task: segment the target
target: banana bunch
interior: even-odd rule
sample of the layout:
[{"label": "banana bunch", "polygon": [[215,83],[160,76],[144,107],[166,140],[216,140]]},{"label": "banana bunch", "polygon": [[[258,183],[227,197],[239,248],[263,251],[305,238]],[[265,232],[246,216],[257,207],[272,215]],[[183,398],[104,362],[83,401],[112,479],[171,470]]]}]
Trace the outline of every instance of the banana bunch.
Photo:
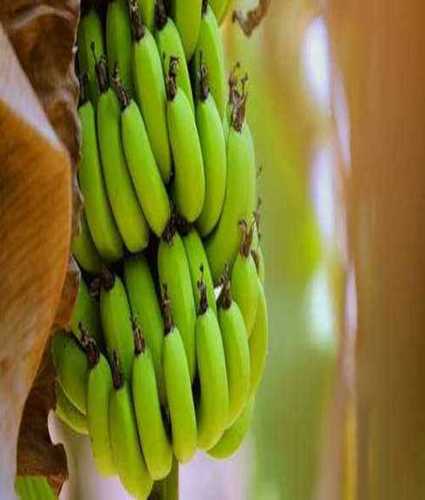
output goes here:
[{"label": "banana bunch", "polygon": [[256,394],[263,375],[268,347],[268,320],[264,284],[264,260],[261,248],[259,206],[257,199],[255,153],[250,129],[246,120],[247,76],[240,77],[240,68],[237,64],[226,82],[223,48],[219,26],[229,8],[229,0],[110,0],[104,19],[94,8],[82,15],[78,37],[78,68],[80,76],[81,157],[78,176],[85,203],[80,233],[72,243],[72,252],[83,273],[69,331],[59,332],[52,340],[52,356],[57,374],[57,416],[76,432],[90,436],[94,460],[100,475],[118,475],[125,489],[136,498],[145,498],[168,478],[176,463],[188,463],[199,449],[218,459],[227,458],[237,451],[250,426]]}]

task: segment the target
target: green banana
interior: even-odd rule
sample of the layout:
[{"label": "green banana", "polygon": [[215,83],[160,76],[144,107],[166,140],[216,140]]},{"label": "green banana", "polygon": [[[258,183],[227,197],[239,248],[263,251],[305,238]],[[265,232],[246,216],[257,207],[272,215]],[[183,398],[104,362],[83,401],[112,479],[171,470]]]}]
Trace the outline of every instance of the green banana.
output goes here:
[{"label": "green banana", "polygon": [[86,400],[88,369],[88,363],[86,355],[78,341],[73,336],[62,333],[58,333],[53,337],[52,344],[52,357],[59,382],[66,395],[71,402],[82,414],[86,415]]},{"label": "green banana", "polygon": [[135,324],[135,352],[136,356],[133,364],[132,379],[132,391],[138,429],[145,460],[150,476],[155,480],[161,480],[169,475],[172,465],[172,448],[168,439],[162,416],[153,360],[149,347],[145,343],[137,326]]},{"label": "green banana", "polygon": [[70,326],[71,330],[77,339],[80,341],[82,336],[81,327],[87,330],[88,334],[93,337],[101,347],[103,344],[103,339],[100,321],[98,304],[96,302],[90,295],[88,288],[83,278],[81,278],[80,281],[76,300],[71,317]]},{"label": "green banana", "polygon": [[225,431],[220,441],[216,445],[215,447],[208,451],[208,454],[215,459],[224,459],[228,458],[238,451],[249,429],[252,419],[254,407],[254,398],[252,397],[248,402],[242,413],[231,427]]},{"label": "green banana", "polygon": [[205,450],[212,448],[219,440],[227,426],[229,411],[229,398],[225,356],[222,337],[216,315],[209,306],[207,295],[207,287],[202,278],[198,283],[199,290],[201,297],[198,312],[195,337],[196,341],[196,349],[200,387],[200,401],[197,413],[198,419],[198,448]]},{"label": "green banana", "polygon": [[85,415],[82,414],[72,403],[67,397],[59,383],[56,383],[56,405],[55,412],[58,418],[74,431],[79,434],[86,435],[88,434],[87,420]]},{"label": "green banana", "polygon": [[204,237],[210,234],[219,221],[224,203],[226,187],[227,160],[226,155],[226,144],[223,130],[222,121],[217,110],[214,100],[209,91],[209,73],[201,58],[200,63],[200,97],[196,109],[196,119],[203,156],[205,173],[205,200],[203,208],[197,222],[197,226],[202,236]]},{"label": "green banana", "polygon": [[239,222],[250,217],[255,208],[256,198],[256,177],[255,158],[249,129],[245,123],[246,93],[235,105],[233,116],[228,138],[227,149],[227,163],[229,167],[227,173],[225,202],[219,224],[206,243],[206,249],[215,285],[219,282],[227,264],[231,268],[237,255],[240,242]]},{"label": "green banana", "polygon": [[142,24],[139,12],[135,0],[129,0],[131,26],[133,35],[133,45],[132,60],[136,100],[142,112],[152,149],[163,179],[167,183],[171,177],[172,161],[168,135],[166,109],[166,93],[161,61],[155,41],[148,29]]},{"label": "green banana", "polygon": [[221,330],[226,361],[226,365],[229,393],[229,410],[227,426],[232,425],[244,408],[249,395],[250,385],[250,354],[247,334],[243,318],[239,308],[236,302],[232,298],[229,279],[226,273],[220,296],[218,300],[218,319]]},{"label": "green banana", "polygon": [[101,164],[97,138],[95,112],[90,101],[84,101],[85,96],[84,91],[85,85],[83,84],[80,90],[83,104],[79,108],[82,135],[81,148],[81,156],[78,170],[79,184],[85,200],[85,212],[90,232],[97,250],[104,260],[113,262],[123,257],[123,243],[114,219],[107,195]]},{"label": "green banana", "polygon": [[192,458],[196,450],[197,442],[197,431],[195,410],[191,387],[191,381],[183,342],[178,329],[174,325],[171,310],[171,306],[165,287],[163,297],[163,309],[165,329],[163,360],[165,383],[172,430],[172,440],[174,453],[179,462],[186,463]]},{"label": "green banana", "polygon": [[232,271],[231,278],[231,288],[232,296],[238,305],[244,319],[247,333],[249,337],[253,329],[256,318],[259,291],[257,270],[254,258],[251,253],[252,242],[255,223],[253,223],[249,229],[246,221],[241,221],[240,225],[242,229],[242,241],[240,246],[240,250],[235,260]]},{"label": "green banana", "polygon": [[253,249],[251,252],[252,255],[256,265],[258,275],[260,280],[263,285],[265,281],[265,275],[266,275],[264,258],[263,251],[260,245],[259,247],[258,245],[257,249]]},{"label": "green banana", "polygon": [[100,313],[103,330],[109,358],[112,359],[113,352],[117,352],[122,364],[122,369],[126,380],[130,380],[134,355],[133,338],[133,333],[130,307],[124,286],[120,278],[116,275],[108,273],[103,279],[100,297]]},{"label": "green banana", "polygon": [[91,274],[98,274],[102,270],[103,264],[100,256],[95,246],[91,235],[88,226],[85,215],[81,216],[80,232],[73,240],[71,249],[73,255],[82,269]]},{"label": "green banana", "polygon": [[115,84],[122,108],[121,119],[121,131],[124,150],[128,166],[139,201],[146,219],[153,232],[160,237],[169,220],[171,213],[169,198],[155,160],[147,134],[144,122],[138,106],[135,101],[131,99],[118,80]]},{"label": "green banana", "polygon": [[112,367],[113,373],[113,381],[114,387],[111,393],[109,408],[109,426],[113,458],[121,481],[126,490],[132,495],[138,498],[146,499],[153,487],[153,482],[146,467],[138,436],[137,425],[131,395],[130,387],[121,373],[117,354],[114,350]]},{"label": "green banana", "polygon": [[[103,34],[102,23],[95,9],[91,8],[88,13],[82,16],[79,25],[77,39],[78,53],[79,73],[88,75],[88,92],[91,101],[96,105],[99,95],[96,79],[95,58],[98,59],[105,54]],[[95,57],[93,57],[92,46],[94,44]]]},{"label": "green banana", "polygon": [[186,62],[185,51],[177,28],[172,19],[168,17],[164,4],[164,0],[157,0],[155,10],[155,15],[156,31],[155,36],[159,53],[161,58],[164,76],[167,77],[171,60],[178,60],[179,64],[179,70],[176,76],[177,86],[181,88],[189,101],[192,111],[195,110],[191,83],[189,71]]},{"label": "green banana", "polygon": [[127,247],[130,252],[137,252],[142,250],[147,246],[149,237],[149,230],[141,209],[128,171],[122,144],[120,125],[121,113],[118,99],[110,86],[106,72],[105,60],[101,59],[97,64],[98,81],[101,92],[97,109],[97,128],[105,181],[113,213],[122,237]]},{"label": "green banana", "polygon": [[199,308],[200,300],[201,297],[198,286],[198,281],[202,276],[207,288],[208,303],[215,314],[217,314],[217,312],[214,287],[208,262],[203,243],[197,231],[193,228],[189,228],[188,232],[181,237],[184,245],[189,266],[196,309]]},{"label": "green banana", "polygon": [[155,0],[138,0],[139,10],[142,17],[143,23],[148,29],[152,33],[155,27]]},{"label": "green banana", "polygon": [[20,500],[58,500],[57,496],[48,482],[47,478],[43,476],[17,476],[15,482],[15,490]]},{"label": "green banana", "polygon": [[181,38],[185,53],[186,59],[189,62],[195,50],[199,35],[202,11],[202,0],[187,0],[183,1],[179,0],[171,0],[171,8],[172,16],[175,22]]},{"label": "green banana", "polygon": [[218,22],[219,22],[220,25],[224,20],[231,6],[232,2],[232,0],[209,0],[209,3],[216,16]]},{"label": "green banana", "polygon": [[203,0],[203,10],[200,31],[194,58],[193,59],[194,79],[198,88],[200,84],[200,76],[198,72],[202,61],[206,67],[208,72],[208,81],[211,93],[214,99],[217,109],[222,120],[225,118],[227,88],[225,72],[223,46],[218,24],[214,12],[208,4],[208,0]]},{"label": "green banana", "polygon": [[194,378],[196,365],[195,356],[195,333],[196,313],[190,270],[184,246],[180,236],[170,224],[168,234],[160,242],[158,251],[157,264],[160,283],[163,292],[166,285],[171,300],[172,314],[184,344],[191,382]]},{"label": "green banana", "polygon": [[171,148],[173,153],[175,169],[175,201],[178,212],[189,222],[194,222],[199,216],[203,208],[205,196],[205,179],[202,152],[194,115],[191,110],[188,99],[183,91],[177,86],[176,79],[178,62],[171,59],[169,72],[167,78],[167,116]]},{"label": "green banana", "polygon": [[261,282],[257,278],[259,293],[258,305],[255,323],[249,343],[250,349],[251,382],[251,394],[255,394],[261,381],[265,366],[268,348],[268,318],[267,303],[263,286]]},{"label": "green banana", "polygon": [[165,404],[165,391],[162,362],[163,340],[163,332],[164,328],[160,305],[158,300],[154,282],[146,258],[142,255],[124,260],[124,278],[133,318],[137,318],[142,330],[144,338],[146,342],[153,360],[159,393],[161,402]]},{"label": "green banana", "polygon": [[106,359],[100,352],[95,342],[86,340],[86,348],[89,365],[89,370],[87,390],[87,420],[93,456],[97,471],[103,476],[107,477],[115,474],[116,470],[113,459],[110,433],[109,428],[109,404],[111,393],[113,386],[112,375],[109,363]]},{"label": "green banana", "polygon": [[132,45],[132,39],[127,2],[127,0],[112,0],[108,3],[106,18],[106,42],[107,54],[110,77],[112,77],[116,67],[119,67],[120,74],[125,87],[133,95],[133,80],[131,59]]}]

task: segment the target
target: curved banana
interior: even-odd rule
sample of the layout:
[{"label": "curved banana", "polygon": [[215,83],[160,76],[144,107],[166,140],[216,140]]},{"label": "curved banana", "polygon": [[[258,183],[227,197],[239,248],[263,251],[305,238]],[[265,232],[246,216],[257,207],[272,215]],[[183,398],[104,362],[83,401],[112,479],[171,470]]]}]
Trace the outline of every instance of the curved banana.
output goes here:
[{"label": "curved banana", "polygon": [[209,0],[209,3],[216,16],[218,23],[221,24],[224,20],[231,6],[232,2],[232,0]]},{"label": "curved banana", "polygon": [[82,414],[86,415],[86,400],[88,369],[88,363],[86,355],[81,346],[73,336],[62,333],[58,333],[53,337],[52,344],[52,357],[59,382],[66,395],[71,402]]},{"label": "curved banana", "polygon": [[130,0],[129,3],[131,24],[133,36],[133,52],[132,56],[133,72],[136,100],[142,112],[152,149],[163,179],[167,183],[171,177],[172,163],[170,146],[168,136],[166,109],[166,93],[161,61],[155,41],[148,29],[142,24],[136,1]]},{"label": "curved banana", "polygon": [[216,445],[216,446],[207,452],[212,457],[218,459],[224,459],[228,458],[238,451],[249,429],[252,419],[255,399],[252,397],[248,402],[243,412],[233,425],[225,431],[220,441]]},{"label": "curved banana", "polygon": [[259,291],[257,270],[254,258],[251,253],[251,249],[254,229],[254,222],[249,229],[246,221],[242,221],[240,225],[242,229],[242,241],[240,246],[240,250],[236,258],[232,269],[231,280],[231,291],[233,299],[238,304],[245,322],[246,329],[248,336],[250,336],[254,326],[256,319]]},{"label": "curved banana", "polygon": [[97,64],[98,80],[101,91],[97,109],[97,128],[104,175],[110,203],[120,232],[125,244],[130,252],[137,252],[142,250],[147,246],[149,237],[149,230],[137,198],[128,170],[122,145],[120,121],[121,117],[120,105],[117,97],[109,84],[106,70],[105,61],[101,59]]},{"label": "curved banana", "polygon": [[143,23],[148,29],[152,33],[155,27],[155,6],[156,0],[138,0],[139,10],[141,14]]},{"label": "curved banana", "polygon": [[81,326],[91,336],[94,338],[99,346],[103,346],[103,339],[99,313],[99,307],[95,300],[91,297],[86,284],[82,277],[80,281],[76,300],[71,317],[70,326],[71,330],[77,339],[81,342],[82,338]]},{"label": "curved banana", "polygon": [[171,0],[171,10],[172,16],[175,22],[181,38],[187,61],[190,61],[195,50],[199,35],[201,21],[202,7],[202,0],[186,0],[182,2],[181,0]]},{"label": "curved banana", "polygon": [[[81,144],[81,154],[78,173],[80,188],[84,197],[87,222],[95,245],[102,258],[110,262],[118,260],[123,257],[123,243],[115,222],[109,202],[101,165],[97,138],[95,112],[91,103],[87,101],[79,107],[82,137]],[[82,85],[80,91],[84,99],[84,85]]]},{"label": "curved banana", "polygon": [[255,323],[249,343],[250,348],[251,380],[251,394],[255,394],[258,389],[260,383],[264,372],[268,349],[268,318],[267,303],[263,285],[257,278],[259,293],[259,295],[257,311]]},{"label": "curved banana", "polygon": [[215,297],[215,293],[208,261],[205,251],[203,243],[198,233],[194,228],[190,228],[187,234],[183,235],[182,239],[185,249],[190,271],[193,291],[195,299],[195,305],[197,309],[199,308],[201,295],[198,286],[198,282],[202,277],[206,285],[208,302],[214,313],[217,314],[217,310]]},{"label": "curved banana", "polygon": [[[99,92],[96,79],[95,60],[103,56],[105,53],[102,24],[98,14],[93,7],[86,14],[82,16],[79,25],[77,39],[79,71],[80,75],[86,74],[88,79],[88,93],[92,102],[96,105],[99,96]],[[93,56],[92,45],[94,46],[95,57]]]},{"label": "curved banana", "polygon": [[248,219],[255,209],[256,197],[256,177],[255,158],[249,129],[244,122],[246,95],[236,104],[227,142],[227,163],[229,167],[227,171],[226,192],[223,210],[218,225],[206,243],[206,249],[214,282],[217,285],[227,265],[231,268],[237,255],[240,242],[239,221]]},{"label": "curved banana", "polygon": [[121,279],[116,275],[109,274],[103,278],[103,281],[100,296],[100,315],[107,349],[110,360],[114,351],[120,358],[125,380],[130,380],[134,354],[133,332],[130,307],[125,289]]},{"label": "curved banana", "polygon": [[154,281],[150,271],[148,262],[144,256],[141,255],[124,260],[124,278],[133,318],[137,318],[142,330],[144,338],[149,349],[154,365],[160,399],[161,403],[165,403],[165,392],[162,362],[163,340],[163,334],[164,328],[160,305],[158,299]]},{"label": "curved banana", "polygon": [[203,208],[196,224],[202,236],[204,237],[210,234],[219,221],[222,211],[224,203],[226,188],[226,177],[227,169],[226,146],[223,129],[222,122],[213,98],[209,91],[209,74],[205,65],[201,61],[200,72],[201,76],[199,84],[200,86],[200,97],[196,109],[196,119],[202,151],[204,163],[205,177],[205,199]]},{"label": "curved banana", "polygon": [[175,172],[175,178],[174,182],[176,207],[178,212],[189,222],[194,222],[199,216],[203,208],[205,196],[205,179],[202,152],[194,115],[191,110],[188,99],[185,94],[176,84],[177,61],[171,60],[170,69],[167,79],[167,116],[170,140],[174,160]]},{"label": "curved banana", "polygon": [[109,404],[111,393],[113,386],[111,369],[109,364],[105,357],[101,354],[95,343],[89,341],[86,347],[89,366],[89,370],[87,390],[87,420],[93,456],[97,471],[101,475],[105,477],[116,474],[116,468],[113,461],[112,448],[109,427]]},{"label": "curved banana", "polygon": [[132,40],[131,29],[129,19],[127,0],[111,0],[108,4],[106,18],[106,43],[108,63],[110,78],[118,66],[120,72],[121,78],[126,89],[133,95],[133,80],[131,59],[132,47]]},{"label": "curved banana", "polygon": [[199,70],[201,62],[206,66],[208,73],[208,84],[222,121],[225,117],[227,93],[228,91],[225,73],[223,44],[217,20],[214,12],[206,0],[204,0],[200,31],[194,58],[193,63],[194,80],[198,89],[200,82]]},{"label": "curved banana", "polygon": [[73,239],[71,249],[73,255],[82,269],[91,274],[99,274],[103,267],[103,264],[100,256],[95,246],[91,235],[88,226],[84,213],[81,219],[81,225],[79,234]]},{"label": "curved banana", "polygon": [[155,374],[153,359],[149,348],[145,343],[136,325],[135,330],[135,352],[136,356],[133,364],[132,379],[132,393],[139,435],[147,468],[153,480],[160,480],[169,475],[172,465],[172,449],[164,425]]},{"label": "curved banana", "polygon": [[195,332],[196,314],[194,297],[192,287],[191,276],[188,262],[184,246],[181,237],[172,227],[167,237],[167,241],[163,238],[160,242],[158,251],[157,264],[160,284],[163,292],[166,285],[171,302],[172,314],[184,344],[191,382],[193,381],[196,367],[195,354]]},{"label": "curved banana", "polygon": [[113,458],[122,484],[129,493],[137,498],[146,499],[153,487],[153,482],[146,467],[139,441],[137,426],[131,395],[131,391],[120,370],[117,354],[114,351],[112,367],[114,388],[111,393],[109,408],[109,426]]},{"label": "curved banana", "polygon": [[59,419],[63,422],[70,428],[78,434],[87,435],[88,433],[87,419],[72,403],[65,394],[60,384],[56,383],[55,387],[56,391],[56,404],[55,413]]},{"label": "curved banana", "polygon": [[20,500],[58,500],[57,494],[55,494],[46,477],[42,476],[30,476],[26,475],[24,476],[17,476],[15,480],[15,489]]},{"label": "curved banana", "polygon": [[212,448],[219,440],[227,426],[229,411],[229,399],[225,357],[222,338],[216,315],[209,306],[207,295],[206,283],[202,279],[197,283],[201,296],[195,334],[197,359],[200,387],[200,402],[197,410],[198,432],[198,448],[205,450]]},{"label": "curved banana", "polygon": [[122,108],[121,119],[121,131],[124,150],[127,163],[139,201],[146,219],[153,232],[160,238],[170,218],[171,212],[169,198],[154,157],[141,113],[135,101],[130,98],[118,80],[115,84]]},{"label": "curved banana", "polygon": [[168,299],[167,293],[164,289],[163,303],[163,307],[165,330],[163,361],[167,398],[170,416],[172,432],[172,441],[174,453],[179,462],[184,463],[188,462],[193,456],[196,450],[197,442],[197,430],[195,408],[192,394],[190,374],[186,360],[185,348],[178,329],[174,325],[172,317],[170,301]]},{"label": "curved banana", "polygon": [[245,324],[239,308],[236,302],[232,300],[228,276],[226,276],[218,302],[218,319],[221,330],[226,361],[226,367],[229,391],[229,409],[227,426],[231,426],[242,412],[248,399],[250,387],[250,354],[247,334]]},{"label": "curved banana", "polygon": [[[188,67],[186,62],[185,51],[177,28],[172,19],[168,17],[164,4],[164,0],[157,0],[155,14],[156,31],[155,36],[162,64],[164,77],[168,74],[171,60],[178,60],[179,64],[179,70],[176,76],[177,82],[177,86],[181,88],[189,101],[192,111],[195,111],[191,82]],[[184,4],[184,2],[179,3]]]}]

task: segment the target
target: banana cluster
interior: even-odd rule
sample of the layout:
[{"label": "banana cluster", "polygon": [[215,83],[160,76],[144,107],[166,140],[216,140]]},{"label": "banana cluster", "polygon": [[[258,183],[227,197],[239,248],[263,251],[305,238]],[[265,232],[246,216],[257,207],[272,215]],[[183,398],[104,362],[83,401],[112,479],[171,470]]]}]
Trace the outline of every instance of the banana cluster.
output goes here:
[{"label": "banana cluster", "polygon": [[155,483],[169,476],[174,460],[187,464],[198,448],[218,459],[228,458],[239,448],[251,421],[255,397],[264,370],[268,340],[267,306],[264,291],[264,262],[260,244],[259,205],[257,200],[255,153],[251,133],[246,120],[247,80],[237,64],[227,81],[219,24],[229,8],[229,0],[155,0],[110,0],[104,20],[93,8],[82,16],[78,37],[78,70],[81,77],[81,103],[79,109],[82,130],[81,155],[78,176],[85,203],[80,234],[73,240],[72,251],[83,273],[69,331],[55,335],[51,351],[57,374],[57,415],[75,431],[90,436],[96,468],[104,476],[118,474],[129,494],[146,499]]}]

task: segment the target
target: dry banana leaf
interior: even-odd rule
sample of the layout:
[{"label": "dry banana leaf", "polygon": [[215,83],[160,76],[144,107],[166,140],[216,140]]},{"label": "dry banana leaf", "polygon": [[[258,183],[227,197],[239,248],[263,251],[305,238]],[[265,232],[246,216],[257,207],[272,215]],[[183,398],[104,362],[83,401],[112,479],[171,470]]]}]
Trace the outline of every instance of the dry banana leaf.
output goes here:
[{"label": "dry banana leaf", "polygon": [[[37,373],[53,324],[63,325],[67,323],[75,296],[79,277],[69,266],[69,249],[73,208],[77,220],[80,198],[74,177],[79,147],[79,138],[76,105],[78,90],[74,73],[74,41],[79,12],[79,1],[63,0],[16,0],[11,2],[5,0],[0,3],[0,147],[0,230],[1,240],[0,265],[2,277],[0,281],[0,396],[1,405],[0,434],[0,499],[13,498],[13,486],[16,468],[24,474],[45,474],[58,489],[66,476],[66,461],[63,449],[52,445],[47,430],[47,413],[54,403],[52,391],[54,374],[46,356],[31,395],[27,398]],[[18,460],[16,465],[18,434],[25,401],[27,401],[20,434]]]}]

